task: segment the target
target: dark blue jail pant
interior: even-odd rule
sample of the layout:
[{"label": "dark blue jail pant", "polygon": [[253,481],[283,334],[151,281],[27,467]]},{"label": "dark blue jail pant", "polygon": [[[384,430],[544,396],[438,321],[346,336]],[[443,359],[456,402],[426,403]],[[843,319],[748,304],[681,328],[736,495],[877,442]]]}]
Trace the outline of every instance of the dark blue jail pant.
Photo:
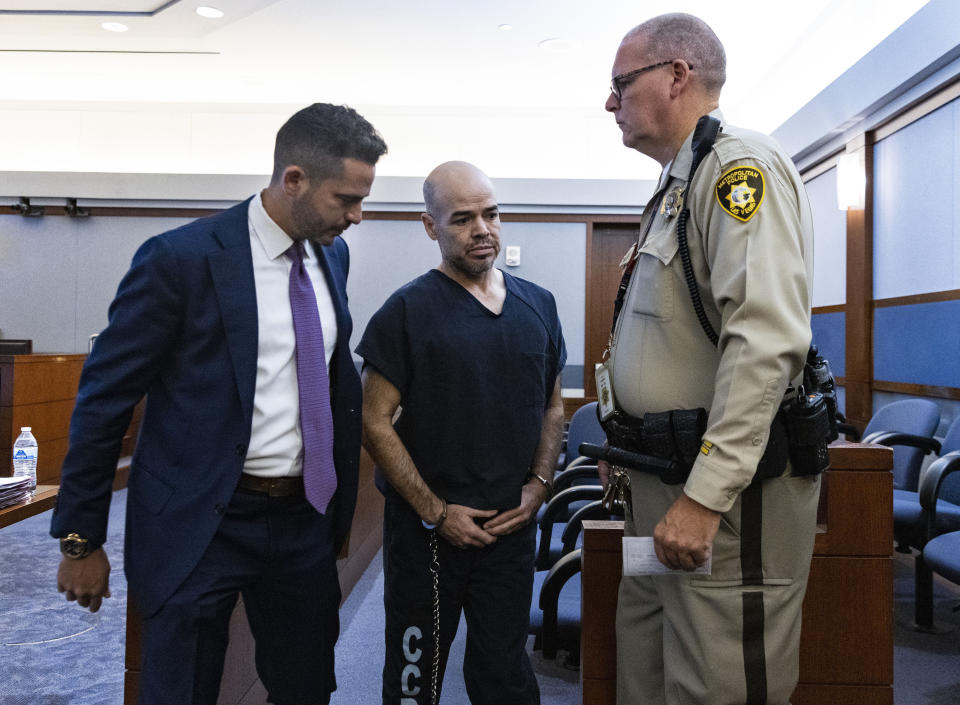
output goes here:
[{"label": "dark blue jail pant", "polygon": [[334,671],[334,645],[339,633],[340,591],[328,520],[313,509],[303,497],[272,497],[238,488],[225,513],[220,528],[195,569],[158,612],[143,621],[143,667],[140,689],[140,705],[216,705],[228,639],[229,619],[238,598],[241,594],[255,644],[256,669],[269,695],[269,702],[278,705],[325,705],[336,686]]},{"label": "dark blue jail pant", "polygon": [[[463,673],[467,693],[473,705],[540,705],[539,690],[526,648],[533,583],[536,527],[534,523],[504,537],[487,547],[458,549],[437,535],[439,606],[439,650],[434,650],[434,605],[429,532],[406,502],[393,493],[388,493],[385,509],[383,561],[385,577],[384,598],[386,617],[383,705],[430,705],[434,679],[438,701],[450,646],[456,634],[462,611],[466,619],[467,629]],[[438,656],[434,678],[434,653]]]}]

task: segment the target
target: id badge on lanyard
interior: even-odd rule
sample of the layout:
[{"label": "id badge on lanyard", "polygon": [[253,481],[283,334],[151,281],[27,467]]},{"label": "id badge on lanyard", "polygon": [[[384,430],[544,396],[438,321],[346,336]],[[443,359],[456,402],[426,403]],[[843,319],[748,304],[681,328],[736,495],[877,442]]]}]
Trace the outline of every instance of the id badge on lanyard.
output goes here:
[{"label": "id badge on lanyard", "polygon": [[609,359],[596,365],[595,370],[595,377],[598,400],[599,416],[602,422],[608,420],[613,414],[616,408],[610,374],[609,363]]}]

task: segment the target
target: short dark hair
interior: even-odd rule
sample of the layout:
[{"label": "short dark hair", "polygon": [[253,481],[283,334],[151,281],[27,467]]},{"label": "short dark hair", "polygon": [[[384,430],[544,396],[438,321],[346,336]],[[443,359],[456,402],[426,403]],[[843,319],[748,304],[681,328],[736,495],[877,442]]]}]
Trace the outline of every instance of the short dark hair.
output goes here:
[{"label": "short dark hair", "polygon": [[285,168],[291,165],[300,166],[310,179],[321,180],[338,177],[342,172],[344,159],[350,158],[374,165],[387,150],[386,144],[374,126],[349,106],[324,103],[314,103],[291,116],[277,132],[274,155],[274,167],[271,182],[279,181]]}]

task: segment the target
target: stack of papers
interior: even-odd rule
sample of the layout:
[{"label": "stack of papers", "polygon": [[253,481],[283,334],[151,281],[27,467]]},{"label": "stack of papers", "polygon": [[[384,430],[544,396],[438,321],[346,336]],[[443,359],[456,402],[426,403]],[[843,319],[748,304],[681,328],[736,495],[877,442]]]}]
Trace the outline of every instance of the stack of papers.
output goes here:
[{"label": "stack of papers", "polygon": [[0,508],[23,502],[30,498],[31,492],[29,488],[30,484],[30,479],[26,477],[0,477]]}]

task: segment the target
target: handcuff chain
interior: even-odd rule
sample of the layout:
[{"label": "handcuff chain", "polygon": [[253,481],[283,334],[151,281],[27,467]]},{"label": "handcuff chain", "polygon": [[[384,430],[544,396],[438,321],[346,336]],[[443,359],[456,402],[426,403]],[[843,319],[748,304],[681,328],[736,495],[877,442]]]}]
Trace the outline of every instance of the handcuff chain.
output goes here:
[{"label": "handcuff chain", "polygon": [[431,556],[430,570],[432,581],[433,609],[433,654],[431,680],[431,705],[438,705],[438,689],[440,654],[440,610],[439,587],[439,567],[437,543],[437,531],[434,529],[430,531],[429,545]]}]

